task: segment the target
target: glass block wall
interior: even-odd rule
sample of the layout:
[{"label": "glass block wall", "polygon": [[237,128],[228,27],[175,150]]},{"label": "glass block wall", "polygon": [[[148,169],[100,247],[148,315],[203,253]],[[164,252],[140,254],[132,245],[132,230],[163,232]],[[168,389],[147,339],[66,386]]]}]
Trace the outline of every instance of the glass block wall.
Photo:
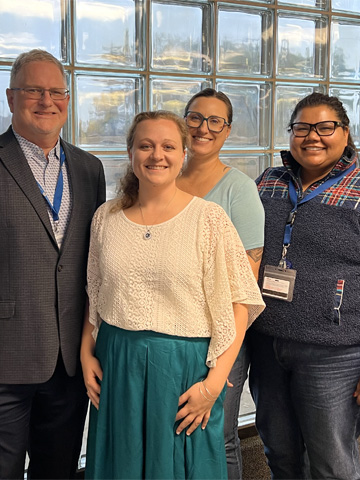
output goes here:
[{"label": "glass block wall", "polygon": [[298,100],[315,90],[338,96],[345,104],[351,121],[353,138],[360,144],[360,0],[228,0],[0,0],[0,133],[10,125],[11,117],[5,95],[12,61],[21,52],[35,48],[44,48],[62,61],[66,69],[71,97],[69,118],[63,132],[65,138],[100,157],[105,167],[108,199],[115,195],[116,185],[126,163],[125,135],[134,114],[146,109],[168,109],[182,115],[187,100],[200,89],[211,86],[228,94],[234,106],[234,121],[231,133],[223,151],[223,160],[255,178],[269,165],[279,163],[279,151],[288,145],[287,125],[292,110]]},{"label": "glass block wall", "polygon": [[55,0],[0,0],[0,131],[6,130],[11,119],[5,96],[12,61],[20,52],[34,48],[43,48],[51,52],[65,64],[71,95],[70,116],[62,134],[71,142],[98,155],[104,162],[108,186],[108,196],[112,197],[126,161],[125,135],[134,114],[145,109],[169,109],[181,115],[188,99],[201,88],[211,86],[227,93],[233,102],[235,113],[232,131],[223,151],[224,161],[237,167],[254,178],[267,166],[279,162],[279,151],[288,145],[287,125],[292,109],[299,99],[315,90],[336,95],[345,103],[351,120],[353,137],[360,143],[360,0],[249,0],[245,1],[191,0]]}]

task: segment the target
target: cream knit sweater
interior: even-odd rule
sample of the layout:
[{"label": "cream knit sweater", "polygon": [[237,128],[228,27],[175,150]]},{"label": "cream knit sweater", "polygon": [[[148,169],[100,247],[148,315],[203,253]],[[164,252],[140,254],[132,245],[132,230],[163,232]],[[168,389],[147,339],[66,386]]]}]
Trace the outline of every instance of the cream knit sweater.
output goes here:
[{"label": "cream knit sweater", "polygon": [[263,309],[264,304],[238,234],[223,209],[214,203],[195,197],[180,213],[168,221],[151,227],[151,237],[148,241],[143,238],[146,228],[127,219],[123,211],[109,213],[116,199],[106,202],[97,210],[92,223],[88,270],[88,291],[90,303],[90,321],[95,327],[92,335],[96,338],[101,319],[112,325],[129,330],[150,330],[166,334],[184,337],[211,337],[206,364],[210,367],[215,366],[217,357],[229,348],[235,337],[235,326],[232,303],[241,303],[249,305],[249,326]]}]

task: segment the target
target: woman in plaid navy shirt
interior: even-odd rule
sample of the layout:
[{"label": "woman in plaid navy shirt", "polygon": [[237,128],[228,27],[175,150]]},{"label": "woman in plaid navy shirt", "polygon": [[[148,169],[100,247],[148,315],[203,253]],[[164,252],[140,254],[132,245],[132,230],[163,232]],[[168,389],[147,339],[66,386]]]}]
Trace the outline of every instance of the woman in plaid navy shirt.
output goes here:
[{"label": "woman in plaid navy shirt", "polygon": [[357,424],[360,400],[360,246],[360,173],[356,166],[356,150],[350,134],[349,119],[342,104],[337,98],[314,92],[299,102],[295,108],[289,124],[290,150],[281,152],[283,167],[268,168],[257,181],[259,193],[265,209],[266,220],[264,253],[260,273],[260,281],[267,306],[249,332],[252,349],[250,385],[257,409],[256,424],[264,445],[273,478],[282,479],[317,478],[352,480],[360,479],[360,462],[357,441]]}]

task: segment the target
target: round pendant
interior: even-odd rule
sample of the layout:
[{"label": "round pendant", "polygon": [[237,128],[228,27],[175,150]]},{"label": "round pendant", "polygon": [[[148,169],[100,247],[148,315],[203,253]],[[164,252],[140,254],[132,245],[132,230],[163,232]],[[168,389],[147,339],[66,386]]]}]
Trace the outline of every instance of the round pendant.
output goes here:
[{"label": "round pendant", "polygon": [[144,234],[143,237],[146,241],[147,240],[151,239],[151,233],[148,229]]}]

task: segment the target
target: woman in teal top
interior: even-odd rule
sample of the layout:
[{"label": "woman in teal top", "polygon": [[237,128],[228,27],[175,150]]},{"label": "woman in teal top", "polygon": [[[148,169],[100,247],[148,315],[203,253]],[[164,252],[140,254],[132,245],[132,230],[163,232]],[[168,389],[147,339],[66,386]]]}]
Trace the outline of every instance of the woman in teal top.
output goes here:
[{"label": "woman in teal top", "polygon": [[[257,279],[264,242],[264,211],[254,182],[245,174],[222,163],[219,156],[221,150],[231,131],[231,127],[233,111],[231,102],[226,95],[211,88],[206,88],[193,96],[186,105],[185,112],[185,119],[189,129],[191,141],[186,168],[178,181],[178,187],[189,193],[217,203],[225,210],[235,226],[247,252],[249,261]],[[246,342],[245,340],[229,377],[229,382],[233,386],[227,390],[224,406],[225,416],[225,427],[224,431],[228,472],[229,479],[242,479],[242,468],[240,442],[238,435],[238,415],[241,395],[246,378],[249,364]]]}]

